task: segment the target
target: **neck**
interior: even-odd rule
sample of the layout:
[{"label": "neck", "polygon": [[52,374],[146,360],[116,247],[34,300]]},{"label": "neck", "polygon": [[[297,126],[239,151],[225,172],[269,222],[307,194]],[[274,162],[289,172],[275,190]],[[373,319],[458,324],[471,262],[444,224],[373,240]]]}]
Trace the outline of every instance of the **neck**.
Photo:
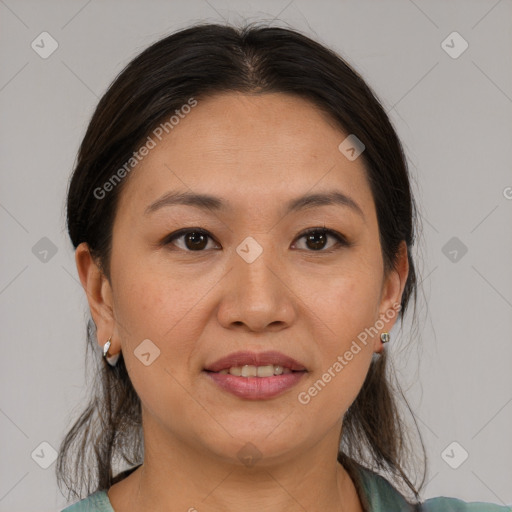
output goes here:
[{"label": "neck", "polygon": [[336,448],[338,436],[327,437],[313,447],[293,457],[271,459],[266,456],[247,467],[237,460],[210,455],[194,446],[159,436],[145,435],[144,464],[109,490],[109,497],[116,512],[132,512],[146,510],[159,511],[180,510],[191,512],[227,512],[243,510],[247,512],[266,510],[281,512],[320,510],[324,512],[363,512],[355,487],[346,470],[336,459]]}]

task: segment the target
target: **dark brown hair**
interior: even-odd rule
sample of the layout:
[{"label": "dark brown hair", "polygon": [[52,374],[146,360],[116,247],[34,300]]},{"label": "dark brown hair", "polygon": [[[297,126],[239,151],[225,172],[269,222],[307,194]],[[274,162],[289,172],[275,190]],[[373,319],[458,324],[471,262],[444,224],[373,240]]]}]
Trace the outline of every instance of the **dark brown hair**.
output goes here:
[{"label": "dark brown hair", "polygon": [[[198,99],[229,91],[256,94],[279,92],[299,96],[310,101],[329,116],[343,132],[354,135],[364,143],[363,160],[376,207],[385,273],[394,268],[400,243],[404,240],[408,248],[409,272],[401,302],[400,321],[412,299],[416,310],[417,281],[411,250],[415,239],[416,212],[406,161],[401,144],[380,102],[360,76],[336,53],[294,30],[253,24],[240,28],[215,24],[200,24],[175,33],[156,42],[131,61],[112,83],[95,110],[79,150],[76,166],[70,180],[67,201],[67,225],[73,248],[85,242],[105,275],[110,281],[110,256],[114,215],[126,178],[111,189],[107,199],[98,198],[97,192],[134,153],[155,127],[192,98]],[[70,496],[81,498],[99,489],[107,489],[117,481],[112,469],[116,459],[132,466],[143,461],[143,443],[140,400],[132,385],[121,355],[116,367],[110,367],[99,354],[94,324],[89,317],[87,328],[87,346],[92,349],[95,367],[90,402],[63,439],[56,467],[59,486],[66,485]],[[389,474],[396,484],[418,499],[418,490],[408,477],[406,466],[412,461],[408,432],[398,408],[397,395],[405,399],[386,363],[388,355],[384,354],[373,360],[362,389],[344,417],[338,460],[348,469],[358,464]],[[425,450],[418,431],[422,453],[424,484],[426,463]]]}]

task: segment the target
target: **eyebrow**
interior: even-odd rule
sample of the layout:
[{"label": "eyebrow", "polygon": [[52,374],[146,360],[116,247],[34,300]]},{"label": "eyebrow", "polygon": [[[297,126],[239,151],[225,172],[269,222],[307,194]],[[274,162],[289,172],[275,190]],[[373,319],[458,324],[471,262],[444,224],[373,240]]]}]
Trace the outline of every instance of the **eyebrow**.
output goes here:
[{"label": "eyebrow", "polygon": [[[232,208],[221,199],[213,195],[188,192],[179,192],[173,191],[165,194],[147,207],[144,214],[148,215],[164,207],[168,207],[176,205],[185,205],[197,207],[204,210],[209,210],[220,211]],[[358,214],[364,219],[365,217],[363,212],[359,205],[349,196],[339,191],[330,191],[328,192],[311,194],[298,197],[287,202],[285,208],[285,214],[305,209],[329,205],[336,205],[348,207]]]}]

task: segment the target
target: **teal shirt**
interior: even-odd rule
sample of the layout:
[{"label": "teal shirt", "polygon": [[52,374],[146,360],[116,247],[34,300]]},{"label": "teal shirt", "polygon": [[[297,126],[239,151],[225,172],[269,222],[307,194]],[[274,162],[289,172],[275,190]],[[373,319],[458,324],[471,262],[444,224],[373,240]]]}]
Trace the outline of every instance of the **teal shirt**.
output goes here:
[{"label": "teal shirt", "polygon": [[[367,512],[496,512],[512,512],[512,507],[480,502],[474,502],[468,503],[455,498],[440,497],[427,499],[419,509],[409,504],[401,494],[383,477],[367,469],[359,467],[357,478],[368,504]],[[102,490],[94,493],[82,500],[68,507],[60,512],[114,512],[106,491]]]}]

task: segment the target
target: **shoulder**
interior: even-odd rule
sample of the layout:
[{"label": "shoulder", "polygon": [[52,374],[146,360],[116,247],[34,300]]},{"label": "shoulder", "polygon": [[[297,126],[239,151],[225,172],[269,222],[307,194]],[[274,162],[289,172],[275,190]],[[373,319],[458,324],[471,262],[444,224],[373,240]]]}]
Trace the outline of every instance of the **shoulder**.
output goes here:
[{"label": "shoulder", "polygon": [[62,512],[114,512],[110,502],[106,490],[100,490],[90,495],[86,498],[78,502],[73,504],[61,511]]},{"label": "shoulder", "polygon": [[459,499],[446,497],[428,498],[422,505],[421,512],[501,512],[512,512],[512,507],[508,506],[489,503],[477,502],[466,502]]},{"label": "shoulder", "polygon": [[489,503],[477,502],[466,502],[456,498],[446,497],[438,497],[428,499],[422,503],[415,505],[408,502],[402,494],[389,482],[382,476],[362,466],[358,466],[358,471],[361,483],[365,496],[369,503],[371,512],[384,512],[389,510],[393,510],[397,512],[512,512],[512,507]]}]

